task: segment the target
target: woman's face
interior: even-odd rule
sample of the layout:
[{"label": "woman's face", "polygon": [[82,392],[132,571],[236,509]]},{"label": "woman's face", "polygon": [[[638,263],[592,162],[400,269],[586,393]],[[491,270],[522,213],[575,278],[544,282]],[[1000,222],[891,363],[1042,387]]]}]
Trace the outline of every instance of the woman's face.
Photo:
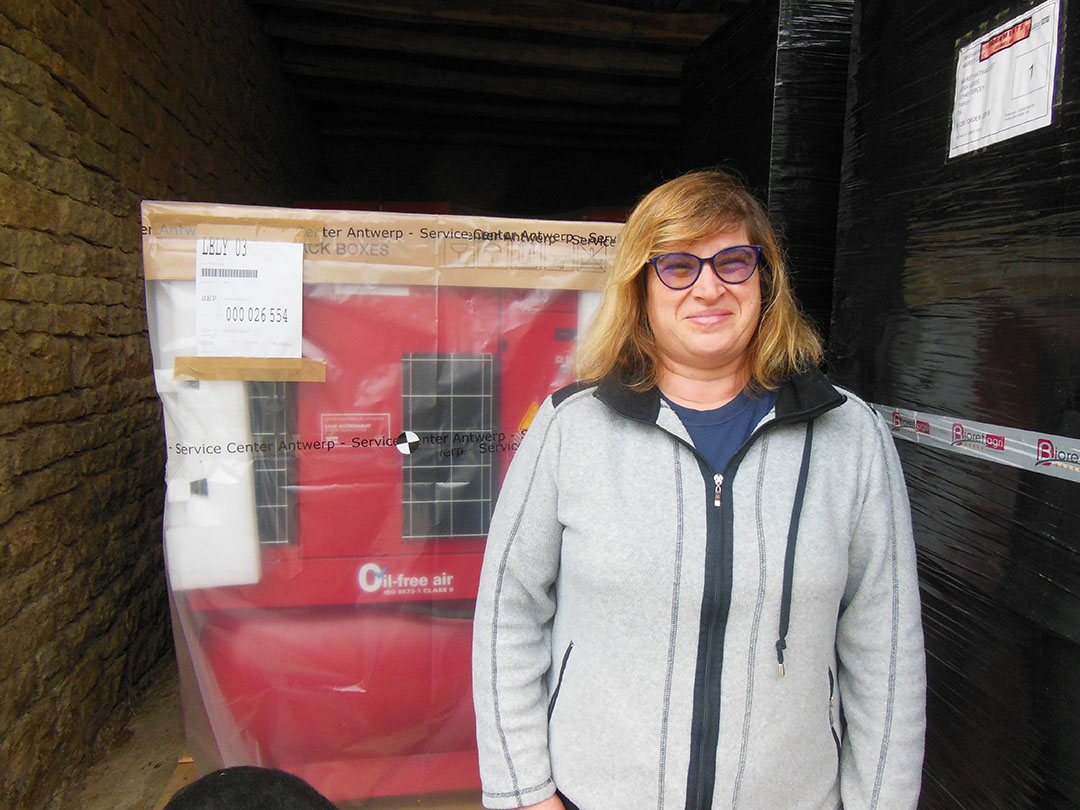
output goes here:
[{"label": "woman's face", "polygon": [[[746,352],[757,330],[761,309],[760,270],[740,284],[726,284],[717,277],[710,264],[704,264],[693,286],[683,290],[673,290],[664,285],[651,267],[647,267],[646,312],[656,343],[663,371],[689,374],[699,378],[745,372]],[[745,225],[740,226],[699,241],[678,245],[665,252],[682,252],[708,259],[727,247],[750,244]]]}]

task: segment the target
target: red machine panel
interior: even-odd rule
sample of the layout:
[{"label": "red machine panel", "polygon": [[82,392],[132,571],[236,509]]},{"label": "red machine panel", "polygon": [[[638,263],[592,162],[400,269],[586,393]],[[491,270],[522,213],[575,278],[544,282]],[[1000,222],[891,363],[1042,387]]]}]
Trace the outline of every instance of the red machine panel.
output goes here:
[{"label": "red machine panel", "polygon": [[253,438],[276,451],[256,459],[255,494],[263,567],[257,584],[190,591],[185,597],[197,616],[200,644],[238,735],[234,741],[252,761],[296,771],[334,799],[478,787],[470,687],[471,611],[491,511],[508,464],[537,407],[550,392],[567,383],[578,320],[578,293],[435,287],[380,288],[312,286],[304,303],[305,355],[325,357],[328,377],[323,383],[248,384]]}]

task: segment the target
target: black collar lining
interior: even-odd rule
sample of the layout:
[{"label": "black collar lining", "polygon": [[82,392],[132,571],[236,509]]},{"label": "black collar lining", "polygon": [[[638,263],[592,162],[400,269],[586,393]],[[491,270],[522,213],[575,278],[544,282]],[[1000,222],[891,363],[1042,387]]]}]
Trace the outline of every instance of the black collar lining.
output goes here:
[{"label": "black collar lining", "polygon": [[[842,404],[846,398],[834,388],[822,372],[814,367],[793,375],[780,386],[776,406],[776,420],[781,421],[797,421],[803,416],[809,418]],[[626,386],[618,374],[612,374],[600,381],[594,395],[618,413],[637,421],[655,422],[659,414],[661,397],[656,387],[641,392],[635,391]]]}]

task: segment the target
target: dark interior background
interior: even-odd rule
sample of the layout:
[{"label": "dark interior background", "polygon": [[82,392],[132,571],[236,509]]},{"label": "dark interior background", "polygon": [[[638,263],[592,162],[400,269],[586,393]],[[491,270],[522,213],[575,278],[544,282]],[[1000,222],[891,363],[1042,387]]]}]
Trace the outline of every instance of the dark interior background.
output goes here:
[{"label": "dark interior background", "polygon": [[438,0],[391,2],[327,0],[248,0],[312,123],[321,149],[322,176],[313,189],[324,199],[343,201],[446,203],[455,211],[521,216],[570,217],[586,209],[630,205],[641,194],[685,165],[679,153],[683,63],[699,44],[751,4],[750,0],[647,0],[443,3]]}]

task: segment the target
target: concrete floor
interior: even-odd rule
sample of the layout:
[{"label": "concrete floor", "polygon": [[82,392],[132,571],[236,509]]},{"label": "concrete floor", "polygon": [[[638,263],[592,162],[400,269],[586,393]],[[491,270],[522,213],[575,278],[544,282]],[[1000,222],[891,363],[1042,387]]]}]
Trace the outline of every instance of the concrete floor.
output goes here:
[{"label": "concrete floor", "polygon": [[[59,805],[64,810],[160,810],[175,791],[195,778],[194,770],[186,751],[178,675],[175,659],[171,655],[163,659],[148,678],[140,696],[133,705],[132,719],[122,735],[79,780],[69,788]],[[386,798],[351,801],[339,805],[346,810],[403,810],[407,808],[425,808],[429,810],[482,810],[477,792]]]},{"label": "concrete floor", "polygon": [[62,802],[63,810],[154,810],[164,804],[168,787],[169,793],[181,784],[185,768],[177,765],[186,753],[176,660],[170,654],[160,662],[148,678],[140,696],[134,703],[132,719],[120,736],[67,792]]}]

